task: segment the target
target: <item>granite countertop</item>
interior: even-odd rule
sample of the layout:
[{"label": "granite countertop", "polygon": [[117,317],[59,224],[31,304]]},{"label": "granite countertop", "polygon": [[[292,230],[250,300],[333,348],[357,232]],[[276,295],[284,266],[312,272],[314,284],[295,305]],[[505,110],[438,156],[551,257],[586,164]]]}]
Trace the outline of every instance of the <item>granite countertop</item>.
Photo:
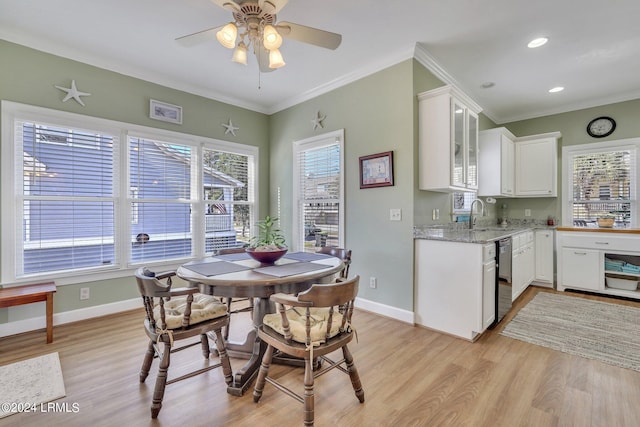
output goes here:
[{"label": "granite countertop", "polygon": [[538,224],[536,223],[511,225],[506,227],[502,227],[497,225],[487,226],[479,225],[470,231],[466,223],[452,223],[448,224],[423,226],[414,226],[414,239],[439,240],[466,243],[475,243],[480,244],[494,242],[521,232],[536,229],[555,229],[555,226],[548,226],[542,223]]}]

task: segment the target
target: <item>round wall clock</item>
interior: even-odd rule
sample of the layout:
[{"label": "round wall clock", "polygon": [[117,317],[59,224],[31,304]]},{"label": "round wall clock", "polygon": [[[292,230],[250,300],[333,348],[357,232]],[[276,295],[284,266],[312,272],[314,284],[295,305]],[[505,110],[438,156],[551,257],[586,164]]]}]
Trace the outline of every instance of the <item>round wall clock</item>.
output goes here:
[{"label": "round wall clock", "polygon": [[591,120],[587,126],[587,133],[591,136],[597,138],[602,138],[611,135],[614,131],[616,127],[616,123],[614,119],[609,117],[603,116]]}]

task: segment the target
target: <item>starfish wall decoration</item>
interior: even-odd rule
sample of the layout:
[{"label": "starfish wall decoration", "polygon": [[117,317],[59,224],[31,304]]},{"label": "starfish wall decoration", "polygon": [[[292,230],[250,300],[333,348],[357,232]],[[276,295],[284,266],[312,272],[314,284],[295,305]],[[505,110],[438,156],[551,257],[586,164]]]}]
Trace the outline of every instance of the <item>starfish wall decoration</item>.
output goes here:
[{"label": "starfish wall decoration", "polygon": [[225,135],[229,134],[230,133],[234,136],[236,136],[235,131],[240,129],[238,128],[240,127],[235,127],[232,122],[230,118],[227,124],[223,123],[222,126],[225,127]]},{"label": "starfish wall decoration", "polygon": [[67,93],[65,97],[63,98],[62,102],[65,102],[70,99],[73,99],[81,105],[85,106],[84,102],[82,101],[81,96],[90,96],[90,93],[82,92],[79,91],[76,86],[75,80],[72,80],[71,84],[71,88],[66,88],[58,85],[54,85],[54,87]]},{"label": "starfish wall decoration", "polygon": [[316,117],[313,119],[311,121],[313,125],[313,130],[316,130],[318,127],[323,128],[323,124],[322,121],[326,118],[326,114],[325,116],[321,116],[320,110],[316,112]]}]

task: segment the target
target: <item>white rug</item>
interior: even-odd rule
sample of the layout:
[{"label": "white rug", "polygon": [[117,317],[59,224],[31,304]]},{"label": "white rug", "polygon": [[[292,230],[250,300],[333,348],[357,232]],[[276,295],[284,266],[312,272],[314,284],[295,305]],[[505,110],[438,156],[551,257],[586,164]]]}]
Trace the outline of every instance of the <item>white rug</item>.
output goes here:
[{"label": "white rug", "polygon": [[45,403],[65,396],[66,394],[58,352],[55,352],[0,367],[0,419],[18,412],[24,412],[23,408],[25,404],[36,405],[38,409],[41,403]]},{"label": "white rug", "polygon": [[540,292],[506,325],[501,335],[571,354],[634,370],[640,371],[640,308],[565,295]]}]

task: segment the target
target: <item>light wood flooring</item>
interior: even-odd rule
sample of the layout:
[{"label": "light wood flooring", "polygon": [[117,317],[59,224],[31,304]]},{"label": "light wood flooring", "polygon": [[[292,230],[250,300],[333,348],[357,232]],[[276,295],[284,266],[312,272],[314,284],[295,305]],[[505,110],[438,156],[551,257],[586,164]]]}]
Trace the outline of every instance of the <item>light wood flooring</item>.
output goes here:
[{"label": "light wood flooring", "polygon": [[[564,426],[623,427],[640,425],[640,373],[525,343],[498,335],[501,328],[535,293],[551,291],[533,287],[526,291],[500,326],[472,343],[362,311],[355,311],[354,322],[360,342],[351,345],[365,392],[365,404],[358,403],[347,376],[335,370],[316,379],[316,426],[509,426]],[[23,413],[0,419],[0,426],[246,426],[302,426],[302,406],[267,383],[261,402],[254,404],[250,391],[240,398],[227,394],[220,369],[167,386],[163,407],[157,420],[150,420],[149,409],[157,365],[157,360],[145,385],[138,382],[138,374],[147,342],[142,326],[142,309],[120,314],[54,327],[54,343],[46,345],[42,330],[0,339],[0,365],[51,352],[59,352],[68,396],[57,402],[78,403],[79,413]],[[201,366],[203,362],[198,347],[174,355],[169,373],[171,378],[180,373],[179,365]],[[271,373],[302,391],[302,369],[274,364]],[[232,335],[239,336],[250,320],[235,318]],[[640,307],[640,302],[606,300]],[[232,359],[232,365],[237,368],[244,360]],[[601,298],[574,294],[578,297]]]}]

